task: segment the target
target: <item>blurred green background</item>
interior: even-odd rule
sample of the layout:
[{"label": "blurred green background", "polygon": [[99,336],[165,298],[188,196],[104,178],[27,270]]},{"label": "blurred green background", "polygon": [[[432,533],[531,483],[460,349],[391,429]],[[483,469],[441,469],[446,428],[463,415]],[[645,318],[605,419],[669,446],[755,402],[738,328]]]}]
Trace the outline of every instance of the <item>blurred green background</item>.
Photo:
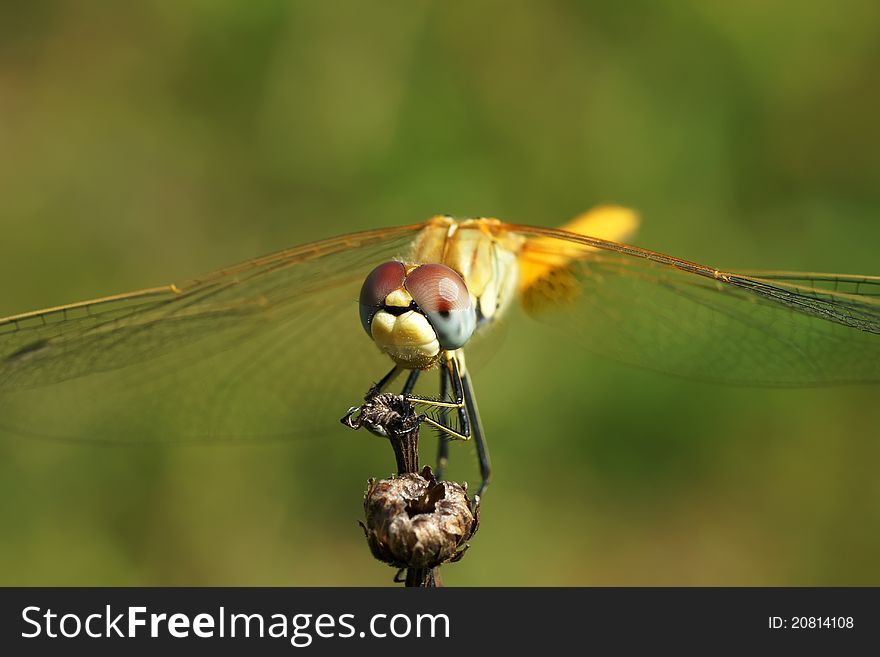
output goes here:
[{"label": "blurred green background", "polygon": [[[596,203],[615,202],[638,208],[645,220],[636,244],[720,267],[798,269],[880,275],[880,85],[880,4],[868,2],[327,2],[33,2],[0,4],[0,315],[182,279],[279,248],[356,229],[416,222],[438,212],[555,226]],[[496,474],[483,508],[483,525],[464,561],[443,570],[448,585],[787,585],[880,584],[880,412],[877,386],[795,390],[742,389],[693,383],[555,349],[540,325],[511,323],[494,360],[478,375],[481,408]],[[0,436],[0,583],[126,585],[388,585],[394,572],[371,559],[358,523],[365,478],[390,473],[391,451],[358,435],[328,451],[310,444],[167,448],[59,445]],[[453,445],[457,477],[475,480],[469,446]]]}]

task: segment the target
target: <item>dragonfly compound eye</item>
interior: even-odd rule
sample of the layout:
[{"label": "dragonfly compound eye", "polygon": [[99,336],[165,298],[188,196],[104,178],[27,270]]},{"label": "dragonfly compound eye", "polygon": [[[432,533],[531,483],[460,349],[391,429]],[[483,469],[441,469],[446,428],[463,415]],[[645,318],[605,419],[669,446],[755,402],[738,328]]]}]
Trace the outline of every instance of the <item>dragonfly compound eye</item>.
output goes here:
[{"label": "dragonfly compound eye", "polygon": [[405,287],[420,310],[427,318],[436,333],[439,342],[443,349],[452,350],[462,347],[472,335],[476,325],[476,315],[468,289],[460,275],[445,265],[437,264],[425,264],[415,268],[406,276]]},{"label": "dragonfly compound eye", "polygon": [[373,269],[366,278],[361,289],[359,302],[361,323],[367,333],[371,335],[371,323],[374,316],[382,308],[386,298],[391,292],[403,287],[406,276],[404,265],[397,261],[391,261],[382,264]]}]

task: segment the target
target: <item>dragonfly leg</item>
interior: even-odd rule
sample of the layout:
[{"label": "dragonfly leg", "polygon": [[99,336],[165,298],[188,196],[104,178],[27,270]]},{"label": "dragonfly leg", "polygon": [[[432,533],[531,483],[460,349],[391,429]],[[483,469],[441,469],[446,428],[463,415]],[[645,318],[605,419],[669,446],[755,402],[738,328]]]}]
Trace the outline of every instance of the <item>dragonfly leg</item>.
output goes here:
[{"label": "dragonfly leg", "polygon": [[[374,384],[365,397],[365,401],[373,395],[380,393],[400,374],[403,368],[396,364],[392,369],[375,384]],[[348,411],[341,419],[341,423],[351,428],[356,428],[360,426],[360,422],[357,416],[361,416],[363,412],[363,406],[350,407]],[[407,397],[416,384],[420,372],[417,370],[412,370],[408,376],[402,392],[403,397]]]},{"label": "dragonfly leg", "polygon": [[466,409],[473,421],[472,429],[478,456],[481,478],[481,483],[474,499],[481,498],[490,482],[491,469],[487,445],[469,375],[466,374],[460,378],[463,389]]},{"label": "dragonfly leg", "polygon": [[[448,463],[449,443],[449,439],[445,433],[441,433],[439,437],[437,461],[435,474],[438,480],[442,478],[443,473]],[[449,371],[446,367],[439,370],[440,376],[440,399],[446,401],[449,397],[449,386],[450,380]],[[440,421],[444,424],[448,424],[449,409],[445,408],[440,410]]]},{"label": "dragonfly leg", "polygon": [[[438,408],[439,414],[439,421],[422,414],[418,420],[439,430],[440,436],[436,475],[439,480],[448,462],[448,444],[450,440],[468,440],[475,437],[481,478],[481,483],[477,493],[477,498],[483,494],[489,483],[490,477],[490,465],[487,447],[469,376],[461,374],[457,358],[453,355],[447,359],[440,373],[440,399],[434,399],[411,394],[422,370],[410,371],[401,393],[409,402]],[[400,366],[395,365],[373,388],[379,392],[389,385],[403,370]],[[459,431],[449,426],[449,413],[454,408],[458,415]],[[450,401],[450,387],[453,395]]]},{"label": "dragonfly leg", "polygon": [[[440,399],[436,399],[413,395],[406,395],[407,400],[413,403],[434,407],[439,409],[441,416],[441,421],[422,415],[420,420],[440,430],[450,440],[469,440],[471,436],[469,417],[464,398],[460,372],[456,358],[452,356],[447,361],[445,367],[455,395],[454,401],[447,401],[442,394]],[[460,430],[456,430],[448,425],[448,411],[455,408],[459,418]]]},{"label": "dragonfly leg", "polygon": [[380,381],[375,384],[374,389],[379,392],[385,389],[400,373],[402,369],[399,365],[395,365]]},{"label": "dragonfly leg", "polygon": [[415,369],[410,371],[410,373],[407,378],[407,380],[401,392],[402,396],[409,398],[418,380],[421,370]]},{"label": "dragonfly leg", "polygon": [[[417,370],[412,370],[409,375],[401,393],[404,398],[411,402],[435,407],[449,409],[454,408],[458,410],[462,431],[458,431],[447,425],[425,415],[420,415],[418,420],[436,428],[451,439],[460,440],[469,440],[470,436],[468,420],[461,391],[460,379],[454,360],[450,360],[455,374],[454,381],[459,381],[456,387],[457,393],[455,402],[442,401],[436,399],[412,395],[411,391],[415,386],[421,371]],[[371,392],[380,392],[385,388],[399,375],[403,368],[395,365],[382,379],[371,388]],[[352,427],[352,419],[361,407],[352,407],[342,419],[344,424]]]}]

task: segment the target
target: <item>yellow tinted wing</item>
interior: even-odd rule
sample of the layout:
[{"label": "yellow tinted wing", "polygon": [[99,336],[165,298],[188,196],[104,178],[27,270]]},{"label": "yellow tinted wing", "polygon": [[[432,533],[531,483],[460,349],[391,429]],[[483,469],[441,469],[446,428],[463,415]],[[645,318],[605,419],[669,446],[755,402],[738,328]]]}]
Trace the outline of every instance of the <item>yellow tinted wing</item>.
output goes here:
[{"label": "yellow tinted wing", "polygon": [[[638,214],[632,209],[614,205],[602,205],[591,209],[579,215],[559,229],[563,231],[614,242],[625,242],[631,240],[639,226],[640,220]],[[554,271],[559,269],[568,262],[566,254],[555,247],[555,238],[534,236],[527,248],[534,252],[542,252],[543,258],[523,258],[520,263],[519,284],[521,291],[525,291],[539,280],[554,276]],[[560,294],[566,291],[561,287]]]},{"label": "yellow tinted wing", "polygon": [[334,429],[342,406],[355,402],[388,365],[359,326],[357,300],[364,276],[378,262],[404,255],[421,225],[352,234],[291,249],[234,266],[188,283],[18,315],[0,320],[0,427],[35,436],[113,441],[195,440],[229,438],[276,437]]},{"label": "yellow tinted wing", "polygon": [[880,381],[880,277],[786,272],[740,272],[724,271],[632,246],[557,230],[507,224],[503,227],[527,238],[520,257],[525,267],[545,270],[520,290],[526,313],[575,333],[582,347],[639,366],[701,379],[759,385],[804,385]]}]

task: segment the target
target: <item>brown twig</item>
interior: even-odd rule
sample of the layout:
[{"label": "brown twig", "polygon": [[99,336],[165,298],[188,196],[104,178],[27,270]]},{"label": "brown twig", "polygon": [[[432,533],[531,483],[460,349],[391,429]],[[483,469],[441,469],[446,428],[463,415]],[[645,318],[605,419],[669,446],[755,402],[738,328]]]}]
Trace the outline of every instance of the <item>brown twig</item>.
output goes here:
[{"label": "brown twig", "polygon": [[362,524],[372,552],[377,559],[407,571],[403,580],[407,587],[440,587],[439,565],[460,559],[467,547],[465,543],[478,528],[478,508],[472,509],[465,488],[453,482],[438,482],[428,466],[419,471],[418,444],[420,420],[411,403],[402,396],[370,390],[362,406],[350,409],[341,422],[356,430],[362,426],[390,441],[397,463],[398,477],[380,481],[370,480],[365,499],[366,525]]}]

